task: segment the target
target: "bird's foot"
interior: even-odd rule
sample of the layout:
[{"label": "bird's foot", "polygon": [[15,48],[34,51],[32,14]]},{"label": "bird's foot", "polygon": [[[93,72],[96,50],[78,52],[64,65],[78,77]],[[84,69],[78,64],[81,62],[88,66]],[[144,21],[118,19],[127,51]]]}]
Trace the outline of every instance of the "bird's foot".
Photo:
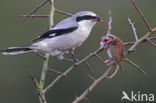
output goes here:
[{"label": "bird's foot", "polygon": [[113,61],[111,60],[105,60],[105,62],[104,60],[105,64],[109,66],[113,64]]}]

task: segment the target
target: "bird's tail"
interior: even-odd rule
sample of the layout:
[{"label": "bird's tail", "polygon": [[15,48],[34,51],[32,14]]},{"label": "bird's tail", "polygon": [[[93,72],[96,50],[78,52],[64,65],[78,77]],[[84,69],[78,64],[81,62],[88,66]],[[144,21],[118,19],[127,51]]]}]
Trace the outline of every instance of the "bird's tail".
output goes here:
[{"label": "bird's tail", "polygon": [[4,55],[13,55],[25,53],[33,51],[34,50],[29,47],[31,46],[25,46],[21,47],[12,47],[2,50],[0,50],[0,52]]}]

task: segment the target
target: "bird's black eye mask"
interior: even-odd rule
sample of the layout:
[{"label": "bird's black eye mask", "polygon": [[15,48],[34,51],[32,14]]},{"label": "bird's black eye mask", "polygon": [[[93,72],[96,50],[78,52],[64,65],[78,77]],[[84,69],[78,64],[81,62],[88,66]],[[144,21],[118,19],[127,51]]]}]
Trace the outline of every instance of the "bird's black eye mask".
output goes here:
[{"label": "bird's black eye mask", "polygon": [[97,16],[86,15],[84,16],[78,16],[76,19],[77,22],[79,22],[83,20],[86,20],[97,19]]}]

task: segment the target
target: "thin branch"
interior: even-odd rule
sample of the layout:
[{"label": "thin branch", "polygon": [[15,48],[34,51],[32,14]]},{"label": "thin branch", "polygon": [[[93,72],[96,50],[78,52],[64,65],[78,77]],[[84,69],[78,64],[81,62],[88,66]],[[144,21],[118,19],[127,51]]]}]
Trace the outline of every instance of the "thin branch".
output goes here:
[{"label": "thin branch", "polygon": [[[46,74],[48,70],[48,63],[49,59],[49,55],[48,52],[45,56],[46,59],[44,60],[43,67],[41,74],[39,86],[40,96],[41,94],[40,98],[39,98],[41,103],[47,103],[45,96],[45,93],[42,92],[44,88],[45,80]],[[42,100],[43,98],[44,102]],[[41,97],[42,97],[42,98],[41,99]]]},{"label": "thin branch", "polygon": [[107,27],[107,34],[105,35],[107,35],[111,34],[111,30],[112,26],[111,27],[112,21],[111,10],[109,10],[108,13],[108,18],[109,16]]},{"label": "thin branch", "polygon": [[106,61],[101,57],[97,54],[94,55],[101,61],[103,62],[101,63],[105,63],[103,64],[107,65]]},{"label": "thin branch", "polygon": [[[20,15],[17,17],[22,17],[26,18],[26,16],[28,20],[28,17],[35,18],[46,18],[50,16],[48,15],[36,15],[30,14],[32,15]],[[55,9],[55,12],[58,13],[63,14],[68,16],[72,16],[72,14],[58,9]]]},{"label": "thin branch", "polygon": [[138,41],[138,38],[135,27],[134,28],[134,23],[132,23],[130,18],[128,18],[128,20],[130,24],[134,34],[136,41]]},{"label": "thin branch", "polygon": [[[125,42],[124,45],[126,46],[135,44],[136,41],[131,41],[133,42]],[[156,38],[156,37],[152,37],[148,38],[148,40],[155,40]],[[147,42],[147,40],[143,40],[145,41],[142,41],[142,43],[145,42]]]},{"label": "thin branch", "polygon": [[111,79],[117,74],[117,73],[119,69],[119,66],[117,65],[115,66],[116,68],[112,75],[106,78]]},{"label": "thin branch", "polygon": [[55,73],[59,75],[63,74],[62,73],[62,72],[57,71],[53,69],[49,69],[48,67],[48,71],[51,72]]},{"label": "thin branch", "polygon": [[[52,0],[44,0],[43,2],[38,5],[36,5],[38,6],[29,13],[25,15],[19,15],[20,17],[24,17],[24,20],[26,20],[30,17],[34,18],[35,17],[48,17],[48,15],[31,15],[38,11],[41,7],[47,3],[48,1],[53,2]],[[73,15],[69,13],[58,9],[55,9],[56,12],[70,16],[71,16]]]},{"label": "thin branch", "polygon": [[124,60],[128,63],[130,64],[140,71],[140,73],[141,73],[145,76],[147,77],[147,73],[142,70],[144,69],[141,68],[133,62],[130,60],[126,58]]},{"label": "thin branch", "polygon": [[82,100],[86,98],[89,93],[100,83],[106,78],[107,78],[107,76],[114,67],[113,66],[111,67],[100,77],[92,83],[89,87],[89,88],[86,89],[80,96],[75,99],[72,103],[78,103]]},{"label": "thin branch", "polygon": [[86,60],[84,63],[85,65],[91,73],[95,73],[95,72]]},{"label": "thin branch", "polygon": [[142,18],[146,25],[149,31],[152,32],[152,29],[144,16],[140,9],[139,9],[134,1],[135,0],[130,0],[130,1],[135,8]]},{"label": "thin branch", "polygon": [[54,26],[54,16],[55,10],[54,1],[52,0],[50,0],[51,4],[51,7],[49,19],[50,23],[49,22],[50,27],[49,25],[50,29]]},{"label": "thin branch", "polygon": [[20,15],[17,17],[24,17],[25,19],[25,17],[38,18],[46,18],[50,16],[48,15]]},{"label": "thin branch", "polygon": [[33,83],[37,89],[37,93],[40,98],[42,102],[43,103],[45,102],[43,101],[46,101],[44,97],[42,97],[41,92],[39,88],[39,85],[36,78],[34,77],[32,73],[29,73],[29,77],[30,77]]},{"label": "thin branch", "polygon": [[45,82],[46,73],[48,70],[48,64],[49,58],[49,54],[46,54],[45,58],[46,58],[43,64],[43,67],[40,80],[39,87],[42,91],[43,90]]},{"label": "thin branch", "polygon": [[129,50],[128,54],[136,48],[136,46],[148,38],[150,34],[155,33],[156,31],[156,26],[153,30],[152,28],[152,32],[149,32],[146,34],[132,45],[130,49],[129,47],[129,49],[128,52]]},{"label": "thin branch", "polygon": [[89,78],[94,81],[96,80],[92,75],[88,75]]},{"label": "thin branch", "polygon": [[36,88],[38,88],[38,84],[37,80],[30,71],[29,76],[31,79]]},{"label": "thin branch", "polygon": [[[41,103],[47,103],[46,99],[45,94],[43,91],[44,89],[45,81],[46,77],[45,79],[46,75],[47,71],[48,71],[48,67],[49,55],[50,54],[46,53],[45,56],[46,59],[44,60],[42,72],[41,74],[39,86],[41,97],[39,98]],[[53,26],[54,22],[53,20],[54,16],[54,11],[55,9],[53,0],[51,0],[51,7],[50,14],[50,18],[49,25],[50,23],[50,28]],[[43,97],[43,100],[46,100],[44,101],[42,101],[42,100]]]},{"label": "thin branch", "polygon": [[88,60],[88,59],[92,57],[96,54],[102,51],[102,49],[100,48],[98,49],[92,53],[91,53],[87,56],[78,62],[77,65],[73,65],[70,67],[63,73],[56,78],[45,88],[43,92],[45,93],[55,85],[58,81],[64,77],[66,77],[68,73],[69,74],[76,66],[81,64]]},{"label": "thin branch", "polygon": [[68,13],[68,12],[57,9],[55,9],[55,12],[63,14],[68,16],[72,16],[74,14]]},{"label": "thin branch", "polygon": [[38,6],[29,13],[27,15],[24,19],[25,20],[27,20],[30,16],[31,15],[38,11],[39,9],[40,8],[48,2],[50,0],[46,0],[41,3],[42,4],[36,5]]},{"label": "thin branch", "polygon": [[46,59],[45,56],[40,53],[36,51],[34,51],[35,54],[40,57],[44,60]]},{"label": "thin branch", "polygon": [[156,47],[156,44],[152,41],[149,39],[147,39],[148,43],[149,43],[154,47]]}]

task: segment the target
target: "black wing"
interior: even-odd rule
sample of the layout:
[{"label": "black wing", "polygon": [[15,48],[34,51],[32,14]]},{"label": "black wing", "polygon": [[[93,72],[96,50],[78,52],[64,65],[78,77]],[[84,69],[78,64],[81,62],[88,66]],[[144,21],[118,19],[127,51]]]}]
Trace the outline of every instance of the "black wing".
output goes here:
[{"label": "black wing", "polygon": [[35,39],[32,40],[32,42],[39,40],[42,40],[43,39],[56,37],[64,34],[72,32],[78,28],[79,27],[75,26],[73,27],[62,29],[56,29],[50,30],[41,35]]}]

